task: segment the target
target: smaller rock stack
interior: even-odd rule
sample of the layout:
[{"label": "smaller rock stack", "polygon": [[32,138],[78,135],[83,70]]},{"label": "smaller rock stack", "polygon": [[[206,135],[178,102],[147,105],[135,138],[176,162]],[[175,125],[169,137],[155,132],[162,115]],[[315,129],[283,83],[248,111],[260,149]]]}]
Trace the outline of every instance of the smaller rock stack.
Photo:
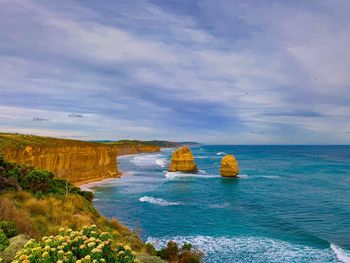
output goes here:
[{"label": "smaller rock stack", "polygon": [[174,172],[179,171],[183,172],[194,173],[198,171],[196,163],[194,161],[194,157],[189,147],[187,146],[183,146],[173,152],[171,162],[168,168],[169,172]]},{"label": "smaller rock stack", "polygon": [[221,161],[221,168],[220,172],[223,177],[238,177],[239,171],[238,162],[236,158],[232,155],[229,154],[229,155],[224,156]]}]

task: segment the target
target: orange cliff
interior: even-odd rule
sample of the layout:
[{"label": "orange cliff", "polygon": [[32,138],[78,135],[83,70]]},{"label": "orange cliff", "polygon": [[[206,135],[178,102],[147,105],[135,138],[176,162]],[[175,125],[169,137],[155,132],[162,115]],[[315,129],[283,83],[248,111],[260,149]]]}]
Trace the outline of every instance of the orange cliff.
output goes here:
[{"label": "orange cliff", "polygon": [[77,184],[100,180],[108,178],[118,177],[119,175],[116,161],[118,149],[112,146],[96,143],[73,140],[45,137],[28,135],[14,134],[0,134],[0,151],[7,161],[14,162],[52,171],[56,177],[66,179],[71,182]]},{"label": "orange cliff", "polygon": [[234,156],[229,154],[229,155],[224,156],[221,161],[221,168],[220,172],[222,176],[227,177],[237,177],[239,173],[238,161],[237,160]]},{"label": "orange cliff", "polygon": [[189,147],[187,146],[183,146],[173,152],[170,165],[168,170],[171,172],[179,171],[184,172],[197,172],[197,165],[195,164],[193,155]]},{"label": "orange cliff", "polygon": [[155,145],[137,144],[134,144],[126,143],[124,144],[119,144],[115,146],[117,149],[118,156],[125,155],[136,154],[141,153],[154,152],[158,152],[160,151],[160,147]]}]

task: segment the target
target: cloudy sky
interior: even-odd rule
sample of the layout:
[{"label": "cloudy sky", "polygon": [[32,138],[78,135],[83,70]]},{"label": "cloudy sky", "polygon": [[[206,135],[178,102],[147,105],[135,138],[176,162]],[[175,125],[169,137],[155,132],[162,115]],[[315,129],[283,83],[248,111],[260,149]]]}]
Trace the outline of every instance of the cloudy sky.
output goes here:
[{"label": "cloudy sky", "polygon": [[199,141],[206,143],[245,144],[350,144],[350,0],[268,0],[264,1],[250,0],[103,0],[57,1],[37,0],[0,0],[0,132],[16,132],[84,139],[158,139]]}]

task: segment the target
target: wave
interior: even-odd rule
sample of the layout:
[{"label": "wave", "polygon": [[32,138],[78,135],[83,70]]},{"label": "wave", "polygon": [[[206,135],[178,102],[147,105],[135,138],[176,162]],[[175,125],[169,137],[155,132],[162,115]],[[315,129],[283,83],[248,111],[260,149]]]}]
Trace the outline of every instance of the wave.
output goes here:
[{"label": "wave", "polygon": [[230,206],[230,204],[228,203],[222,203],[220,204],[212,204],[207,206],[210,208],[218,208],[218,209],[222,208],[226,208]]},{"label": "wave", "polygon": [[261,176],[262,178],[271,179],[279,179],[282,177],[278,176],[271,175],[267,175],[265,176]]},{"label": "wave", "polygon": [[166,158],[159,158],[161,159],[157,159],[155,162],[156,164],[163,168],[165,167],[167,162]]},{"label": "wave", "polygon": [[334,253],[338,260],[344,263],[350,263],[350,252],[347,252],[339,247],[333,244],[331,244],[330,247],[331,249]]},{"label": "wave", "polygon": [[218,156],[222,155],[226,155],[226,153],[224,152],[218,152],[217,155],[220,155]]},{"label": "wave", "polygon": [[173,172],[165,172],[165,177],[168,179],[172,179],[170,180],[177,179],[195,178],[218,178],[219,176],[212,175],[203,173],[191,173]]},{"label": "wave", "polygon": [[205,159],[210,157],[208,156],[196,156],[193,158],[198,159]]},{"label": "wave", "polygon": [[166,206],[176,206],[182,204],[179,202],[173,202],[167,201],[163,199],[159,198],[155,198],[151,196],[144,196],[140,198],[139,199],[140,202],[145,202],[150,203],[155,205]]},{"label": "wave", "polygon": [[141,154],[133,157],[130,161],[134,164],[139,167],[151,166],[156,165],[160,166],[164,168],[166,165],[167,161],[163,154]]},{"label": "wave", "polygon": [[205,253],[204,262],[250,262],[261,263],[269,262],[273,263],[288,262],[335,262],[339,262],[339,261],[330,248],[315,248],[308,246],[300,245],[285,241],[273,239],[265,237],[256,237],[252,236],[248,237],[221,237],[199,236],[178,236],[176,237],[164,237],[160,238],[150,237],[146,241],[151,243],[158,249],[165,246],[168,240],[173,240],[181,245],[184,243],[191,243],[196,248],[201,250]]},{"label": "wave", "polygon": [[278,176],[271,175],[261,176],[250,176],[247,174],[240,174],[239,173],[238,178],[243,179],[257,179],[262,178],[274,180],[275,179],[279,179],[282,177]]},{"label": "wave", "polygon": [[98,181],[84,184],[79,186],[81,190],[86,191],[95,192],[94,188],[99,186],[108,185],[116,181],[118,179],[116,178],[109,178],[105,179]]}]

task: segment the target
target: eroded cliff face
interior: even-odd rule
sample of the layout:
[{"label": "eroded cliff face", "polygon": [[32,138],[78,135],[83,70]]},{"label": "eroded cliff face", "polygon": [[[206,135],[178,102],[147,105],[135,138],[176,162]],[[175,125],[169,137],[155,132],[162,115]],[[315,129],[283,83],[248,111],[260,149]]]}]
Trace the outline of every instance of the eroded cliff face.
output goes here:
[{"label": "eroded cliff face", "polygon": [[197,172],[197,166],[194,161],[194,157],[189,147],[185,146],[174,151],[172,155],[171,162],[168,169],[171,172],[179,171],[184,172]]},{"label": "eroded cliff face", "polygon": [[233,155],[227,155],[223,157],[221,161],[221,167],[220,172],[222,176],[227,177],[237,177],[239,173],[238,161],[237,160]]},{"label": "eroded cliff face", "polygon": [[116,146],[118,156],[122,155],[126,155],[151,152],[156,152],[160,151],[160,146],[146,145],[139,144],[141,145],[127,144],[123,144]]},{"label": "eroded cliff face", "polygon": [[0,150],[6,160],[10,162],[14,162],[52,171],[56,177],[66,179],[74,184],[81,183],[119,176],[116,159],[117,157],[117,148],[112,146],[107,146],[96,143],[78,141],[35,136],[17,135],[8,135],[0,134]]}]

